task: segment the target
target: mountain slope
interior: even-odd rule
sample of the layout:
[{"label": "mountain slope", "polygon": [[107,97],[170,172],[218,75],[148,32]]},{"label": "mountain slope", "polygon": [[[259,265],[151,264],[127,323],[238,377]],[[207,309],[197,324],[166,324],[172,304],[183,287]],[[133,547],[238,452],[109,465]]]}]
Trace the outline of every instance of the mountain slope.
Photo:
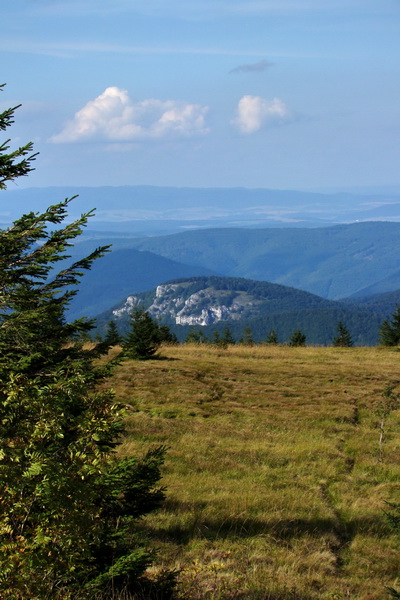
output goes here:
[{"label": "mountain slope", "polygon": [[400,289],[400,269],[386,277],[380,280],[373,283],[353,294],[353,298],[357,299],[357,297],[365,297],[373,295],[380,295],[393,292]]},{"label": "mountain slope", "polygon": [[212,276],[174,280],[158,286],[155,290],[129,296],[126,300],[98,317],[99,330],[103,331],[109,320],[114,319],[122,333],[128,326],[130,312],[134,306],[142,306],[156,319],[171,326],[180,339],[184,339],[191,326],[202,327],[205,332],[210,333],[215,330],[221,330],[228,324],[237,340],[241,335],[245,327],[251,327],[256,342],[265,339],[271,329],[277,330],[280,341],[287,341],[294,330],[300,327],[307,336],[308,343],[319,344],[329,344],[332,340],[339,320],[344,321],[351,331],[354,341],[359,345],[376,343],[379,326],[383,318],[368,311],[357,310],[303,291],[281,285],[238,278]]},{"label": "mountain slope", "polygon": [[228,276],[241,277],[267,281],[292,286],[331,299],[347,297],[384,278],[389,277],[398,271],[400,264],[400,223],[361,223],[314,229],[225,229],[199,230],[165,236],[132,240],[132,245],[141,250],[147,250],[179,262],[205,267]]},{"label": "mountain slope", "polygon": [[394,313],[396,306],[400,306],[400,289],[394,291],[380,294],[373,294],[362,297],[357,296],[345,299],[342,302],[352,307],[364,310],[368,310],[377,314],[381,314],[384,319],[388,318]]}]

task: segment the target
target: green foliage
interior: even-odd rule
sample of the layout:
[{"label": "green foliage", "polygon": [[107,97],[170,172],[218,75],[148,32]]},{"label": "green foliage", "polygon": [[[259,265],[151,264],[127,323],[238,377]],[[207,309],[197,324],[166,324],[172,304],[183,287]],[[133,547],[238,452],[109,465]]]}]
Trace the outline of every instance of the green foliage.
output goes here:
[{"label": "green foliage", "polygon": [[278,337],[276,332],[273,328],[269,333],[266,340],[266,344],[271,345],[277,345],[278,343]]},{"label": "green foliage", "polygon": [[396,346],[400,344],[400,307],[396,305],[396,308],[390,320],[389,321],[385,320],[382,324],[380,330],[380,336],[379,340],[381,345],[386,346]]},{"label": "green foliage", "polygon": [[185,340],[185,343],[195,343],[199,344],[204,343],[208,343],[208,338],[206,337],[202,328],[198,328],[196,331],[194,328],[191,328]]},{"label": "green foliage", "polygon": [[173,333],[171,331],[168,325],[159,325],[159,337],[160,343],[172,344],[176,344],[179,343],[177,336]]},{"label": "green foliage", "polygon": [[231,329],[227,326],[225,326],[222,333],[222,339],[225,345],[233,345],[236,343],[231,331]]},{"label": "green foliage", "polygon": [[245,327],[243,330],[243,334],[241,338],[239,340],[239,344],[247,345],[251,346],[255,344],[253,337],[252,331],[249,327]]},{"label": "green foliage", "polygon": [[161,337],[160,328],[156,321],[142,308],[135,307],[131,315],[131,328],[123,343],[123,351],[125,356],[129,358],[144,360],[153,357],[161,344]]},{"label": "green foliage", "polygon": [[[156,488],[165,449],[157,448],[140,460],[134,458],[118,459],[114,451],[123,431],[124,406],[117,402],[112,391],[99,387],[109,375],[113,364],[98,366],[97,360],[105,350],[104,344],[85,346],[76,339],[91,329],[91,323],[83,320],[66,323],[64,313],[82,274],[107,248],[99,248],[87,257],[54,275],[53,265],[66,257],[64,253],[86,223],[90,213],[70,224],[62,226],[70,199],[48,208],[43,214],[30,213],[21,217],[9,229],[0,231],[0,576],[0,597],[10,600],[61,600],[109,597],[109,591],[134,591],[146,585],[144,571],[153,557],[143,546],[135,531],[135,520],[159,504],[163,497],[163,489]],[[30,171],[29,159],[14,165],[15,155],[0,160],[0,179],[2,184]],[[12,122],[12,110],[0,116],[1,130]],[[29,145],[20,150],[23,157]]]},{"label": "green foliage", "polygon": [[109,347],[115,346],[121,343],[122,339],[118,331],[116,324],[114,320],[110,320],[107,329],[106,334],[104,339],[104,343]]},{"label": "green foliage", "polygon": [[294,331],[290,337],[289,344],[290,346],[295,347],[305,346],[306,344],[306,336],[298,329]]},{"label": "green foliage", "polygon": [[216,345],[222,348],[226,348],[230,345],[234,345],[236,342],[232,335],[230,328],[226,326],[223,330],[221,334],[217,329],[213,331],[213,335],[211,343]]},{"label": "green foliage", "polygon": [[228,347],[227,346],[227,344],[220,335],[217,329],[214,331],[213,332],[213,336],[212,341],[211,343],[222,348]]},{"label": "green foliage", "polygon": [[[10,140],[8,139],[0,145],[0,189],[6,189],[6,183],[12,181],[21,176],[26,176],[32,169],[31,163],[35,160],[37,154],[32,154],[33,144],[29,143],[11,152],[7,152],[10,148],[9,144]],[[5,131],[14,121],[14,112],[20,105],[7,109],[0,113],[0,131]],[[6,84],[0,84],[0,90],[1,92]]]},{"label": "green foliage", "polygon": [[340,320],[337,327],[337,333],[333,340],[333,346],[338,347],[352,347],[353,343],[350,332],[348,330]]}]

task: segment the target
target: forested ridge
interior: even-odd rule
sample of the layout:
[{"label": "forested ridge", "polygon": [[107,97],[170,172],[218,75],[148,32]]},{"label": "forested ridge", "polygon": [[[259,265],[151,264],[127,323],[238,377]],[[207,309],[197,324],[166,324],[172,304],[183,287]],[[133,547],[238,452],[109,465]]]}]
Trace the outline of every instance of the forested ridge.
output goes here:
[{"label": "forested ridge", "polygon": [[[264,341],[272,329],[276,331],[281,342],[287,342],[292,332],[299,327],[305,333],[310,344],[329,345],[332,341],[338,322],[342,320],[351,331],[356,345],[374,345],[378,343],[380,325],[388,313],[381,312],[378,305],[369,310],[361,305],[331,301],[298,289],[271,283],[238,278],[209,276],[170,280],[155,290],[139,293],[132,296],[138,304],[151,312],[156,319],[169,326],[181,341],[185,340],[191,329],[191,324],[176,324],[176,318],[186,301],[188,307],[186,312],[194,318],[207,310],[224,306],[228,310],[221,320],[202,327],[204,335],[212,338],[215,332],[221,333],[228,325],[234,338],[239,341],[245,328],[251,328],[256,343]],[[121,334],[127,331],[130,313],[122,310],[127,305],[125,300],[97,317],[98,333],[103,335],[108,322],[114,318]],[[238,301],[242,305],[240,312],[228,311]],[[389,315],[393,312],[395,305],[392,301]]]}]

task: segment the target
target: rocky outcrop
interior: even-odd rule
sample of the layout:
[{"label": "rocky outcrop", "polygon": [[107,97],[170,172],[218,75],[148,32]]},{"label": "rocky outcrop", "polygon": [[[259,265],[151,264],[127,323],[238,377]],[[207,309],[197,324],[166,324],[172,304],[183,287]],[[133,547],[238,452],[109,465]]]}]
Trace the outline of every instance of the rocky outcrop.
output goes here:
[{"label": "rocky outcrop", "polygon": [[[179,325],[187,325],[208,326],[222,321],[237,320],[241,319],[244,313],[249,314],[259,303],[242,291],[222,291],[207,287],[190,294],[185,294],[185,285],[172,283],[160,285],[156,288],[153,302],[146,308],[150,315],[159,320],[167,320]],[[141,301],[139,297],[133,295],[128,297],[121,307],[113,311],[113,316],[117,318],[130,313]]]},{"label": "rocky outcrop", "polygon": [[117,318],[121,318],[124,314],[128,314],[132,311],[135,306],[137,306],[140,301],[137,297],[132,295],[133,296],[128,296],[123,305],[119,308],[112,311],[113,316]]}]

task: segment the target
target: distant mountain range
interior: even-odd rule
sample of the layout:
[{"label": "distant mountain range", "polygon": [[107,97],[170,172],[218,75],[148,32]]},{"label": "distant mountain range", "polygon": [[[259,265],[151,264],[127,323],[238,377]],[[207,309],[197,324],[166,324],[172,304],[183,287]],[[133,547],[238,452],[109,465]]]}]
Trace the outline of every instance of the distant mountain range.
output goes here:
[{"label": "distant mountain range", "polygon": [[[360,190],[356,193],[327,193],[281,190],[235,188],[169,188],[145,186],[120,187],[78,188],[74,187],[9,189],[4,192],[0,223],[2,228],[22,214],[31,211],[39,211],[68,197],[80,195],[70,203],[70,220],[96,207],[96,214],[74,247],[68,249],[71,256],[55,266],[61,268],[86,255],[99,246],[112,244],[112,251],[94,264],[91,271],[83,277],[78,293],[71,302],[67,318],[93,317],[134,296],[178,278],[186,281],[201,277],[218,277],[218,281],[231,281],[228,286],[238,281],[252,280],[236,299],[240,309],[235,318],[231,309],[226,313],[237,334],[246,321],[260,332],[275,327],[285,339],[293,327],[305,327],[312,343],[328,343],[338,319],[352,323],[357,343],[375,343],[380,322],[392,312],[399,299],[400,281],[400,189]],[[193,303],[194,314],[182,312],[180,325],[173,321],[174,327],[183,328],[200,318]],[[247,302],[247,294],[253,295],[255,280],[266,286]],[[277,305],[271,300],[273,284],[278,284]],[[213,298],[227,300],[216,288]],[[199,326],[214,327],[219,323],[208,323]]]},{"label": "distant mountain range", "polygon": [[243,277],[287,285],[331,299],[338,299],[356,294],[367,295],[365,291],[375,284],[381,283],[380,292],[391,291],[399,287],[395,275],[400,272],[400,223],[382,222],[368,222],[311,229],[226,229],[200,230],[165,236],[133,240],[132,245],[136,249],[149,251],[176,261],[210,269],[226,276]]},{"label": "distant mountain range", "polygon": [[377,343],[379,328],[384,318],[377,306],[361,308],[355,305],[330,301],[309,293],[285,286],[239,278],[210,276],[174,280],[158,286],[153,290],[128,296],[124,301],[97,317],[99,330],[103,334],[109,321],[114,319],[121,333],[127,332],[131,312],[134,306],[144,307],[159,323],[168,324],[180,339],[185,339],[190,329],[194,327],[202,329],[206,335],[211,335],[215,330],[221,332],[227,325],[236,339],[240,338],[245,327],[251,328],[255,342],[265,340],[272,329],[277,332],[279,341],[286,342],[297,328],[307,335],[307,343],[328,345],[332,342],[339,321],[343,321],[350,332],[356,345],[372,345]]},{"label": "distant mountain range", "polygon": [[[69,215],[73,218],[96,207],[96,215],[70,252],[71,257],[56,266],[61,268],[86,255],[98,246],[112,244],[112,251],[94,264],[92,270],[83,277],[78,293],[71,302],[67,318],[92,317],[123,301],[127,296],[153,289],[169,280],[206,276],[218,276],[247,279],[278,284],[313,294],[327,300],[342,300],[340,310],[368,312],[378,315],[375,325],[371,322],[370,340],[375,336],[378,319],[391,313],[398,298],[395,292],[400,289],[400,190],[396,188],[383,190],[360,190],[356,193],[323,193],[280,190],[233,188],[161,188],[148,186],[88,188],[43,188],[9,189],[4,192],[0,223],[4,226],[25,212],[39,210],[79,193],[79,198],[71,202]],[[334,307],[314,306],[301,311],[330,310]],[[258,315],[246,314],[246,320],[259,319]],[[362,324],[359,336],[365,335]]]},{"label": "distant mountain range", "polygon": [[341,223],[371,220],[385,220],[400,221],[400,188],[361,190],[356,192],[324,193],[308,191],[237,188],[188,188],[141,186],[101,187],[80,187],[16,188],[10,187],[2,194],[3,202],[0,214],[0,223],[9,223],[23,213],[33,210],[39,211],[68,197],[79,195],[70,205],[70,216],[75,217],[94,208],[96,213],[89,226],[101,231],[124,232],[130,235],[160,235],[197,228],[224,227],[317,227]]},{"label": "distant mountain range", "polygon": [[113,251],[95,263],[91,271],[84,276],[78,293],[71,303],[69,318],[84,316],[93,317],[131,294],[151,289],[171,279],[204,275],[220,275],[230,277],[241,277],[289,286],[332,300],[352,297],[357,298],[400,290],[400,223],[369,222],[312,229],[224,229],[198,230],[164,236],[143,237],[117,236],[88,233],[71,250],[71,258],[59,267],[86,255],[100,245],[112,243]]}]

